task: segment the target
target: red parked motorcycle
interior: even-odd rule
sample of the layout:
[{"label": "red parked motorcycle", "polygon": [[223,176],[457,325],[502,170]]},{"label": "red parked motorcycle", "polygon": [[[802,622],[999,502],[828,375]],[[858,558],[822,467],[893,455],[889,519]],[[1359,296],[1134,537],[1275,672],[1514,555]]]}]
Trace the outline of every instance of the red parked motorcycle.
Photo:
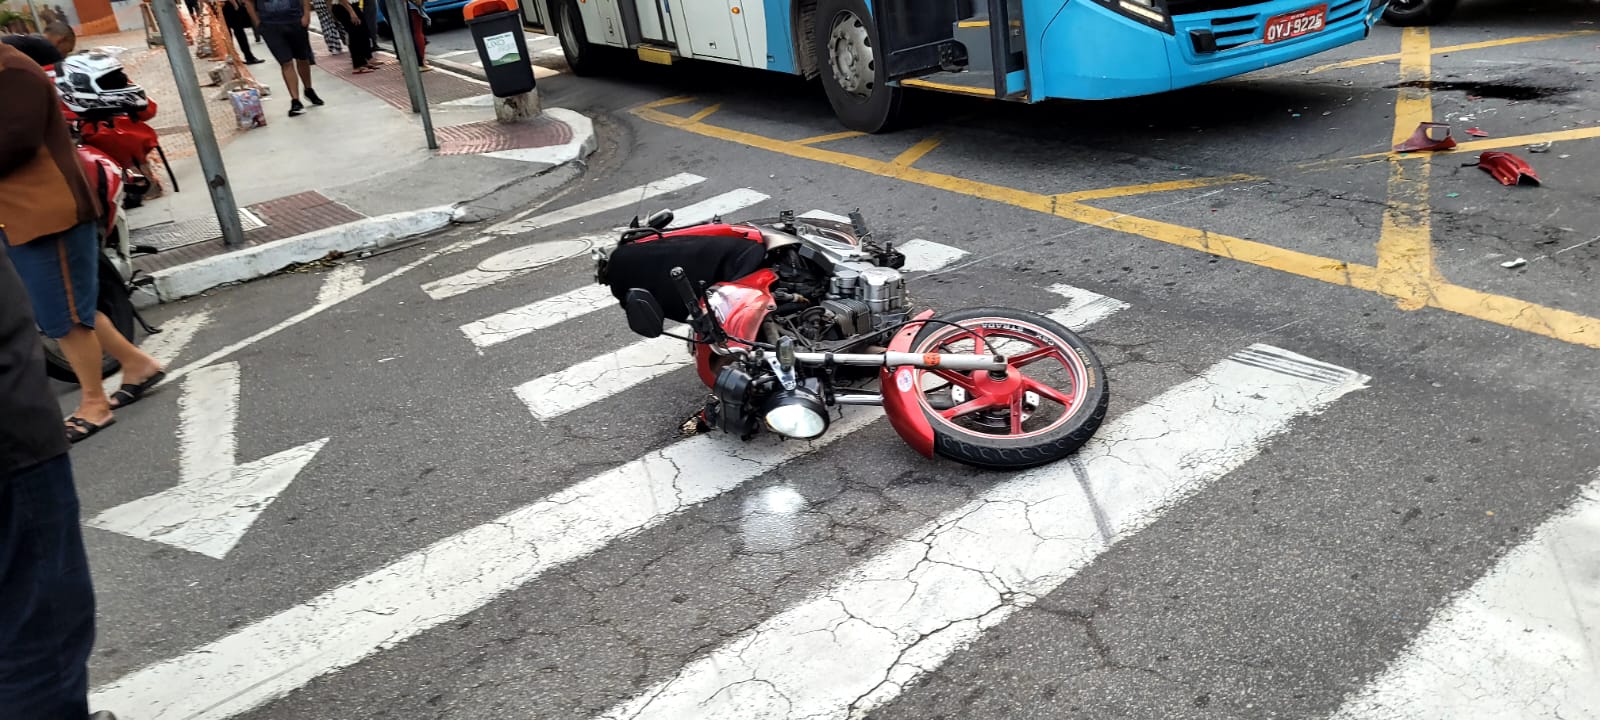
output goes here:
[{"label": "red parked motorcycle", "polygon": [[148,159],[153,151],[165,167],[174,192],[179,190],[175,176],[154,128],[147,124],[157,113],[157,104],[148,98],[144,90],[128,78],[120,61],[110,53],[96,50],[69,56],[46,70],[55,80],[62,103],[63,114],[82,144],[100,149],[122,167],[137,173],[147,185],[138,193],[130,193],[127,208],[138,207],[147,192],[155,188],[151,181]]},{"label": "red parked motorcycle", "polygon": [[[970,308],[935,317],[933,310],[914,311],[900,272],[906,258],[889,243],[875,243],[858,212],[848,224],[783,215],[778,218],[739,224],[711,223],[669,230],[671,212],[661,212],[641,224],[636,218],[615,247],[596,250],[597,281],[608,286],[623,305],[631,330],[646,337],[682,337],[695,357],[700,378],[713,393],[694,423],[749,439],[763,429],[797,440],[815,438],[827,431],[834,407],[845,405],[882,405],[897,433],[915,450],[983,468],[1013,470],[1060,460],[1083,446],[1103,420],[1109,396],[1103,367],[1089,346],[1071,330],[1040,314],[1001,307]],[[690,335],[666,333],[665,320],[688,323]]]}]

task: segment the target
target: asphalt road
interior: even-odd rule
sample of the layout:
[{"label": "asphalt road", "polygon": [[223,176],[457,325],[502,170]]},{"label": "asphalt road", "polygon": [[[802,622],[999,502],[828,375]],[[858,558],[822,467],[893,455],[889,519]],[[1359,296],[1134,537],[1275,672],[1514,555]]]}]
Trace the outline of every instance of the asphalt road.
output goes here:
[{"label": "asphalt road", "polygon": [[[1572,543],[1547,622],[1505,634],[1450,626],[1449,602],[1493,596],[1479,585],[1508,551],[1577,500],[1600,466],[1600,320],[1600,203],[1600,55],[1592,4],[1476,3],[1406,47],[1410,68],[1431,48],[1432,91],[1399,88],[1398,55],[1403,33],[1384,26],[1368,42],[1289,67],[1150,99],[1028,106],[919,95],[914,126],[890,135],[813,140],[840,131],[816,85],[710,66],[633,66],[611,78],[542,80],[546,103],[592,114],[605,139],[584,180],[555,197],[529,200],[530,219],[687,172],[702,179],[645,201],[497,236],[479,224],[338,268],[289,273],[152,311],[157,322],[196,329],[175,367],[239,343],[363,282],[365,290],[218,359],[237,364],[237,462],[250,462],[327,438],[280,493],[220,558],[125,534],[88,528],[101,617],[93,670],[99,701],[128,718],[588,718],[622,707],[649,717],[782,717],[859,708],[881,718],[1600,717],[1581,643],[1571,664],[1541,643],[1558,615],[1596,626],[1595,544]],[[453,294],[440,290],[508,249],[602,232],[639,213],[716,199],[734,216],[861,208],[881,237],[937,243],[966,253],[910,280],[916,298],[940,309],[997,305],[1048,311],[1065,305],[1059,284],[1127,304],[1083,331],[1107,366],[1112,418],[1081,472],[992,548],[998,563],[1037,572],[1025,590],[941,543],[1006,527],[995,515],[1019,479],[916,456],[880,421],[813,448],[680,439],[677,428],[702,396],[684,367],[614,392],[602,381],[539,385],[541,378],[585,362],[626,366],[614,353],[638,341],[610,307],[485,344],[463,326],[592,284],[592,265],[579,256]],[[166,490],[218,450],[181,434],[186,396],[230,379],[197,370],[120,415],[119,425],[74,451],[85,518]],[[1431,105],[1462,142],[1554,138],[1549,153],[1528,153],[1544,185],[1505,188],[1472,166],[1473,153],[1390,160],[1399,96]],[[1240,352],[1258,344],[1307,357],[1342,384],[1194,401],[1230,387]],[[1445,684],[1394,685],[1397,668],[1442,666],[1466,663],[1471,703],[1442,711]],[[971,583],[940,586],[933,574],[871,577],[911,543]],[[1493,670],[1545,681],[1543,706],[1488,689]],[[873,619],[897,613],[949,621],[932,628]],[[1453,46],[1556,33],[1560,37],[1464,50]],[[1408,701],[1386,712],[1374,697],[1397,686]]]}]

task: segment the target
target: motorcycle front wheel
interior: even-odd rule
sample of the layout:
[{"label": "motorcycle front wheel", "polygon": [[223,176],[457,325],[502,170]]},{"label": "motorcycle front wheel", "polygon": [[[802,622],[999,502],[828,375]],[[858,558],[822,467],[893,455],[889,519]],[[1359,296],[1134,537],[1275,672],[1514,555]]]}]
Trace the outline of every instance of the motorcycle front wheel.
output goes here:
[{"label": "motorcycle front wheel", "polygon": [[1008,358],[1008,371],[1001,377],[987,373],[929,369],[920,371],[919,405],[933,431],[935,453],[945,458],[987,469],[1014,470],[1046,464],[1068,457],[1090,439],[1105,417],[1109,396],[1103,367],[1090,346],[1064,325],[1040,314],[1007,308],[992,307],[961,310],[936,318],[943,322],[926,324],[912,344],[913,353],[956,353],[999,354]]},{"label": "motorcycle front wheel", "polygon": [[[122,277],[110,260],[102,253],[99,257],[99,269],[97,310],[111,320],[113,326],[128,340],[136,343],[134,309],[131,298]],[[46,370],[49,377],[64,382],[76,384],[77,378],[65,356],[61,351],[58,342],[42,336],[45,352]],[[102,377],[108,377],[120,370],[120,362],[106,353],[102,360]]]}]

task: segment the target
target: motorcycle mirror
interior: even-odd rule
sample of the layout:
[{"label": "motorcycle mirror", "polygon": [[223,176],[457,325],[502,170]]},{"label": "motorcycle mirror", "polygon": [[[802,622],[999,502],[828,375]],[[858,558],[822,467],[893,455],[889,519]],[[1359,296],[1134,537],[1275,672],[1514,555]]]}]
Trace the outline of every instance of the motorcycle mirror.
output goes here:
[{"label": "motorcycle mirror", "polygon": [[674,213],[670,210],[661,210],[650,216],[645,221],[646,226],[659,230],[665,229],[674,219]]},{"label": "motorcycle mirror", "polygon": [[637,334],[647,338],[653,338],[661,336],[664,330],[664,320],[662,308],[659,303],[649,291],[637,287],[628,291],[625,311],[630,329]]}]

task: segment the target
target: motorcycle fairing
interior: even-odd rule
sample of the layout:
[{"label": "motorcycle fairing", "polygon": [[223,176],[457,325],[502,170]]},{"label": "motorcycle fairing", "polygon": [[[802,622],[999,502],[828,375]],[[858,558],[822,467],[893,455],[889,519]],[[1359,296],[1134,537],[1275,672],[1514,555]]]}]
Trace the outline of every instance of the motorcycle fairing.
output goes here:
[{"label": "motorcycle fairing", "polygon": [[[707,305],[716,316],[724,331],[730,338],[730,345],[743,345],[732,338],[754,340],[759,338],[762,324],[776,305],[769,289],[778,277],[771,269],[763,268],[756,272],[734,281],[719,284],[712,288],[707,299]],[[708,345],[696,345],[695,351],[700,379],[710,388],[714,388],[720,365]]]},{"label": "motorcycle fairing", "polygon": [[1523,159],[1513,153],[1491,151],[1481,153],[1477,165],[1504,185],[1511,186],[1522,184],[1540,185],[1541,181],[1531,166]]},{"label": "motorcycle fairing", "polygon": [[[881,371],[881,391],[884,410],[892,426],[907,445],[924,456],[932,459],[934,452],[934,431],[920,405],[921,389],[919,379],[919,370],[910,367],[886,368]],[[933,316],[933,310],[926,310],[914,316],[913,321],[895,334],[888,347],[889,352],[910,352],[916,337],[925,325],[921,322]]]}]

